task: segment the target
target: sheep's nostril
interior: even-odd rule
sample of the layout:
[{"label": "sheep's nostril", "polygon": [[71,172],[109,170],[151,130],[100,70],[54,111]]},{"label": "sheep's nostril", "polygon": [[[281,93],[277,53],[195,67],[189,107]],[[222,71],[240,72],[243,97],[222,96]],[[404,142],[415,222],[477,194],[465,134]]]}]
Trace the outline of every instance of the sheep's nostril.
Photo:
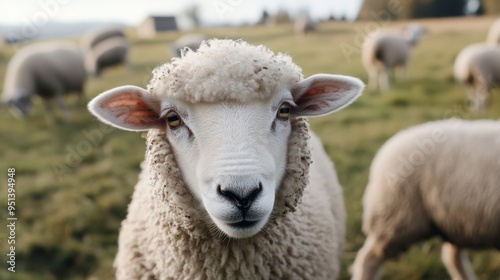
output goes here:
[{"label": "sheep's nostril", "polygon": [[234,190],[228,187],[228,188],[223,187],[220,185],[218,185],[217,190],[220,195],[232,201],[239,209],[244,210],[248,209],[255,200],[260,192],[262,191],[262,185],[260,182],[257,187],[249,189],[243,190],[245,191],[239,190]]}]

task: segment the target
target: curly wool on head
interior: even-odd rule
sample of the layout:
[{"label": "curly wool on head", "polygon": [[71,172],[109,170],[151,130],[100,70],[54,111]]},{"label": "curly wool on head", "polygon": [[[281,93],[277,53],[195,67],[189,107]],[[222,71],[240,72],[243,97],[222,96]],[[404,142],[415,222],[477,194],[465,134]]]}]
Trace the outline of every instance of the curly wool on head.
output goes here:
[{"label": "curly wool on head", "polygon": [[[303,79],[301,68],[294,64],[290,56],[281,53],[275,54],[265,46],[253,46],[241,40],[214,40],[204,41],[196,52],[188,50],[183,52],[181,58],[173,58],[170,63],[166,63],[156,68],[153,72],[153,77],[148,87],[149,91],[157,95],[165,95],[192,103],[197,102],[236,101],[244,102],[256,98],[265,99],[281,88],[290,88],[298,82]],[[241,64],[241,61],[254,62]]]}]

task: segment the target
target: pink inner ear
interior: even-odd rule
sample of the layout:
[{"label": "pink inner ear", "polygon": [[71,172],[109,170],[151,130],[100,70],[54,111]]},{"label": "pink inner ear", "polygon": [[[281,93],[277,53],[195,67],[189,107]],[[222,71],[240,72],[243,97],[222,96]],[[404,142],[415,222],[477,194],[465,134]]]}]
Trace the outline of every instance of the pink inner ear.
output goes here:
[{"label": "pink inner ear", "polygon": [[305,95],[315,95],[329,93],[335,93],[340,91],[342,89],[338,86],[334,85],[330,85],[328,86],[323,86],[310,88]]},{"label": "pink inner ear", "polygon": [[119,119],[125,115],[124,122],[134,125],[143,125],[157,123],[159,122],[158,113],[156,112],[142,100],[142,96],[137,92],[130,91],[130,92],[123,93],[112,97],[102,103],[101,107],[105,109],[109,109],[109,111],[113,112],[114,116]]},{"label": "pink inner ear", "polygon": [[302,111],[320,111],[324,108],[329,107],[329,103],[335,100],[341,96],[336,95],[340,92],[345,92],[347,89],[337,85],[330,85],[322,85],[309,88],[306,93],[301,96],[296,102],[300,106],[302,106]]},{"label": "pink inner ear", "polygon": [[319,95],[328,94],[332,94],[332,96],[330,96],[326,95],[325,98],[330,99],[335,99],[335,93],[344,91],[346,90],[336,85],[324,85],[326,86],[321,86],[313,87],[307,90],[307,92],[301,96],[297,102],[297,104],[303,104],[308,101],[312,99],[317,99],[318,94]]}]

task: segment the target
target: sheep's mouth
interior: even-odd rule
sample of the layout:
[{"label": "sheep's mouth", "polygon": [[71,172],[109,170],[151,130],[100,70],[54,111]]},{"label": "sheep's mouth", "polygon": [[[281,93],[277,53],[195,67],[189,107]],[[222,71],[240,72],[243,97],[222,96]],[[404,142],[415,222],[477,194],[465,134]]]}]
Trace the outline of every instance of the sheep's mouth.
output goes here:
[{"label": "sheep's mouth", "polygon": [[244,220],[239,222],[233,223],[228,223],[229,226],[241,229],[248,228],[255,226],[258,222],[259,221],[250,221]]}]

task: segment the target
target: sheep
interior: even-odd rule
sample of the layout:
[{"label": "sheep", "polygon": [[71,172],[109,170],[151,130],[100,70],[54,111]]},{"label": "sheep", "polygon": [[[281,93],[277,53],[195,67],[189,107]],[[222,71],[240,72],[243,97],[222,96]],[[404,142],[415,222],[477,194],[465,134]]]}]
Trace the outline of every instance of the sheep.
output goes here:
[{"label": "sheep", "polygon": [[[31,105],[32,97],[36,95],[40,96],[44,102],[48,114],[53,115],[51,107],[50,100],[56,97],[59,103],[66,123],[70,121],[70,116],[65,104],[64,95],[74,91],[78,96],[80,105],[83,105],[84,86],[86,81],[87,75],[84,67],[83,56],[79,48],[73,45],[66,43],[55,43],[40,43],[31,45],[23,48],[16,53],[8,63],[5,79],[2,97],[2,103],[7,104],[15,116],[22,117],[26,116],[29,112]],[[52,115],[51,123],[55,120]]]},{"label": "sheep", "polygon": [[389,79],[389,71],[395,68],[399,68],[403,77],[406,75],[406,70],[409,60],[412,47],[418,44],[425,30],[418,25],[412,24],[405,27],[402,33],[392,31],[384,29],[378,29],[368,34],[362,46],[361,52],[363,65],[367,71],[369,76],[369,88],[376,89],[378,84],[382,92],[386,93],[390,90]]},{"label": "sheep", "polygon": [[297,18],[294,23],[294,29],[296,36],[303,35],[307,35],[307,33],[313,32],[317,29],[315,24],[310,17],[303,15]]},{"label": "sheep", "polygon": [[122,29],[116,28],[105,28],[91,31],[82,38],[81,46],[85,51],[85,66],[88,73],[93,76],[99,76],[104,69],[114,65],[125,64],[130,68],[131,67],[128,61],[128,56],[130,48],[130,43]]},{"label": "sheep", "polygon": [[476,112],[483,111],[486,107],[488,99],[490,95],[490,90],[500,84],[500,47],[483,43],[477,43],[468,46],[461,50],[455,59],[454,68],[454,76],[456,81],[465,85],[467,93],[471,106],[471,110]]},{"label": "sheep", "polygon": [[499,45],[500,43],[500,19],[498,19],[494,21],[490,27],[487,36],[487,43],[493,45]]},{"label": "sheep", "polygon": [[118,253],[114,263],[118,279],[333,279],[339,274],[339,263],[345,237],[345,213],[341,189],[334,168],[317,137],[309,131],[305,116],[321,115],[344,108],[359,96],[364,85],[359,79],[340,75],[319,74],[303,79],[301,70],[286,54],[275,54],[264,46],[254,46],[242,41],[212,39],[202,43],[197,52],[188,52],[155,69],[147,90],[133,86],[118,87],[100,94],[89,103],[89,110],[102,121],[122,129],[136,131],[148,130],[146,154],[139,179],[120,232]]},{"label": "sheep", "polygon": [[199,47],[203,41],[207,39],[205,35],[201,34],[188,34],[179,38],[173,43],[171,44],[170,48],[171,56],[174,57],[181,57],[181,52],[186,48],[190,49],[192,51],[196,51]]},{"label": "sheep", "polygon": [[470,121],[457,119],[447,119],[418,125],[400,132],[387,141],[377,153],[370,168],[369,181],[363,197],[363,230],[367,237],[353,264],[353,279],[378,279],[384,260],[397,257],[415,242],[435,236],[441,236],[445,242],[442,248],[442,259],[452,279],[475,279],[464,249],[500,248],[500,184],[500,161],[497,157],[500,153],[500,122],[489,120]]}]

